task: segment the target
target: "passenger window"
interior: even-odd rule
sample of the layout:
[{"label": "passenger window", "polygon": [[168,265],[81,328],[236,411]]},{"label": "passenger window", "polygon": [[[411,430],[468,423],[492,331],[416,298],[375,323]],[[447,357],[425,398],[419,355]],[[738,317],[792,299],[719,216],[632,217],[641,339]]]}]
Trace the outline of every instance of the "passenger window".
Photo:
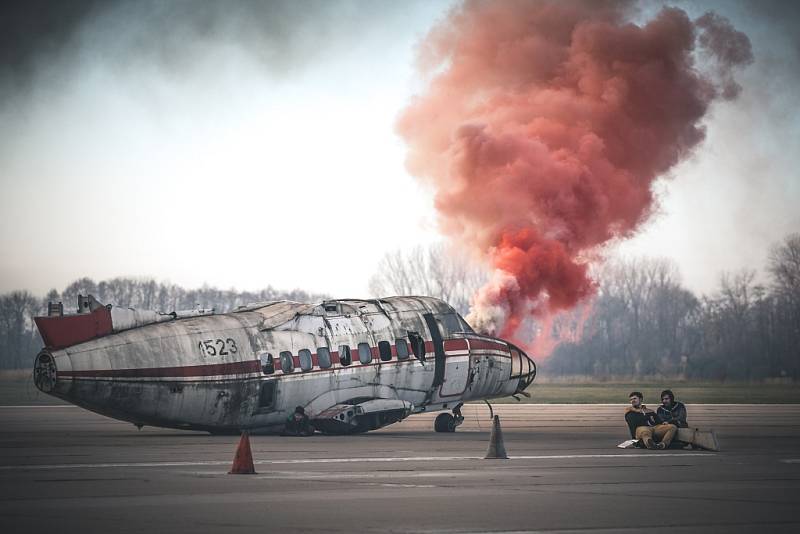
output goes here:
[{"label": "passenger window", "polygon": [[273,379],[268,381],[262,382],[260,389],[259,398],[259,408],[265,409],[266,408],[271,408],[273,404],[275,395],[275,385],[276,383]]},{"label": "passenger window", "polygon": [[409,354],[408,345],[405,339],[396,339],[395,341],[398,360],[405,360],[409,358]]},{"label": "passenger window", "polygon": [[317,350],[318,364],[321,369],[326,369],[331,367],[331,358],[329,349],[326,347],[318,347]]},{"label": "passenger window", "polygon": [[367,343],[358,343],[358,349],[359,361],[363,364],[369,364],[372,360],[372,354],[370,345]]},{"label": "passenger window", "polygon": [[423,362],[425,361],[425,342],[419,334],[415,332],[409,332],[408,335],[412,350],[416,358]]},{"label": "passenger window", "polygon": [[293,372],[294,368],[293,359],[291,352],[285,351],[281,351],[280,356],[281,368],[284,373],[289,373]]},{"label": "passenger window", "polygon": [[313,366],[313,362],[312,357],[310,350],[306,349],[301,349],[298,354],[299,355],[300,366],[303,372],[311,370]]},{"label": "passenger window", "polygon": [[348,345],[341,345],[339,348],[339,354],[340,364],[343,366],[349,366],[352,361],[350,349]]},{"label": "passenger window", "polygon": [[273,357],[271,353],[263,353],[259,355],[262,372],[265,374],[273,374],[275,370],[274,361]]},{"label": "passenger window", "polygon": [[380,341],[378,344],[379,352],[381,361],[391,361],[392,357],[391,350],[391,344],[387,341]]}]

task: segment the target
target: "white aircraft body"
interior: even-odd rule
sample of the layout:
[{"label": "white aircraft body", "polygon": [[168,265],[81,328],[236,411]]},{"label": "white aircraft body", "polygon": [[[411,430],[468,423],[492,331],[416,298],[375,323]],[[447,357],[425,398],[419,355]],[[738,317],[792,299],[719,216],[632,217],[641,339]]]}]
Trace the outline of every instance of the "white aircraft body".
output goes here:
[{"label": "white aircraft body", "polygon": [[460,406],[465,402],[523,394],[536,375],[536,365],[526,354],[508,342],[477,334],[446,302],[428,297],[393,297],[374,300],[334,300],[313,304],[279,301],[248,305],[223,315],[204,310],[167,314],[101,305],[92,297],[79,297],[78,314],[64,316],[61,304],[50,306],[49,316],[35,318],[46,345],[35,360],[34,381],[39,390],[98,413],[135,424],[224,433],[248,430],[253,433],[281,433],[298,405],[302,407],[316,429],[326,433],[353,433],[377,429],[416,413],[446,410],[434,421],[437,432],[452,432],[461,421]]}]

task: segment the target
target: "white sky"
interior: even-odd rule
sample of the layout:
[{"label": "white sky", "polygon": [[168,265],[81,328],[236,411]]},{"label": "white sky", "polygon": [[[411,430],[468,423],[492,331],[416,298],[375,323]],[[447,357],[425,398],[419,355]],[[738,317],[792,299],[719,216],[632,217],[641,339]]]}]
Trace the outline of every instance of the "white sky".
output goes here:
[{"label": "white sky", "polygon": [[[109,36],[87,29],[80,44],[57,62],[42,65],[31,89],[0,104],[0,292],[26,287],[40,295],[80,277],[149,276],[191,287],[206,284],[252,290],[270,285],[352,297],[367,296],[367,283],[384,252],[439,240],[430,195],[403,169],[404,145],[393,131],[394,119],[420,85],[413,66],[415,44],[445,11],[446,2],[423,2],[378,18],[369,30],[333,38],[329,49],[316,50],[287,71],[273,72],[229,40],[203,49],[202,58],[174,75],[146,61],[122,63],[92,52]],[[690,289],[712,291],[721,270],[762,267],[769,245],[800,227],[800,181],[794,164],[800,143],[794,91],[796,56],[781,64],[783,45],[743,12],[719,10],[741,29],[751,28],[756,62],[742,79],[745,89],[741,102],[717,104],[708,122],[709,137],[691,160],[681,165],[661,187],[662,211],[632,242],[621,244],[622,253],[667,256],[676,260]]]}]

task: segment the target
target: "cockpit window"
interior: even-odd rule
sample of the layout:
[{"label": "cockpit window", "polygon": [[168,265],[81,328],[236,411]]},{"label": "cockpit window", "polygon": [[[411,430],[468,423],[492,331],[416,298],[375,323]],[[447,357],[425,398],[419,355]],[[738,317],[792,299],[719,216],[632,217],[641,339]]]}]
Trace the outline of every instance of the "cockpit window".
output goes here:
[{"label": "cockpit window", "polygon": [[476,333],[473,329],[467,322],[460,314],[457,314],[457,316],[461,325],[461,331],[467,333]]},{"label": "cockpit window", "polygon": [[462,331],[462,327],[458,315],[454,312],[437,315],[440,320],[443,328],[445,332],[450,333],[458,332]]},{"label": "cockpit window", "polygon": [[440,322],[444,331],[448,334],[459,332],[474,333],[474,331],[462,316],[453,311],[453,312],[435,315]]}]

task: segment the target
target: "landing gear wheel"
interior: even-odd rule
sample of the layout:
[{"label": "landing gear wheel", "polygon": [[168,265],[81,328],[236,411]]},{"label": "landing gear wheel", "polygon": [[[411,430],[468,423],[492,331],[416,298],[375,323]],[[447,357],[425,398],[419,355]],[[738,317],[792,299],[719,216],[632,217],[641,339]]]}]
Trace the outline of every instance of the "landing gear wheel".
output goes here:
[{"label": "landing gear wheel", "polygon": [[455,419],[451,414],[447,413],[441,413],[435,418],[434,428],[436,432],[455,432],[456,426]]}]

